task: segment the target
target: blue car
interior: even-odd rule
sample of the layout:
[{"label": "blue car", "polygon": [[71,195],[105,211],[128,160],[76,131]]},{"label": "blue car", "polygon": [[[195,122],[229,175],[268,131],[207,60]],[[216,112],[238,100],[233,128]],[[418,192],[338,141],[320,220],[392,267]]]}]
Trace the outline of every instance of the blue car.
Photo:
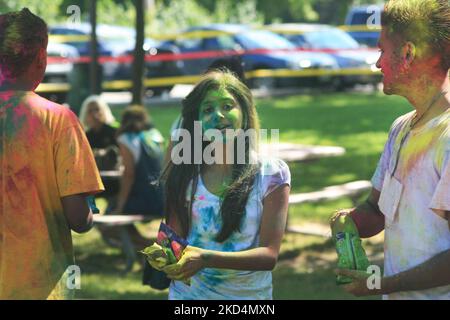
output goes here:
[{"label": "blue car", "polygon": [[347,14],[343,28],[345,30],[359,43],[373,48],[377,47],[378,40],[380,35],[381,25],[381,14],[383,10],[383,7],[379,5],[367,5],[363,6],[352,7]]},{"label": "blue car", "polygon": [[[74,26],[68,26],[64,25],[50,26],[49,29],[50,40],[58,38],[53,36],[70,36],[65,40],[57,41],[65,44],[70,45],[76,48],[80,56],[90,56],[90,42],[89,38],[91,33],[91,25],[88,23],[81,23]],[[99,40],[97,44],[98,47],[99,55],[104,55],[109,56],[113,53],[105,47]]]},{"label": "blue car", "polygon": [[[136,37],[134,28],[102,24],[98,24],[96,29],[98,44],[99,56],[113,57],[126,56],[132,55],[135,47],[135,39]],[[72,26],[61,25],[49,27],[50,41],[58,41],[76,48],[78,52],[79,56],[89,56],[91,51],[90,45],[91,25],[88,23],[82,23]],[[183,63],[174,61],[147,61],[145,64],[146,68],[144,74],[145,78],[153,78],[177,76],[181,74],[180,68]],[[131,62],[106,61],[102,65],[103,81],[127,80],[131,80],[132,76],[132,66]],[[177,53],[177,49],[171,46],[160,46],[157,41],[148,38],[145,39],[143,48],[146,55],[156,56],[162,54],[166,55]],[[150,86],[150,90],[157,95],[171,89],[174,85]],[[107,90],[121,90],[120,88],[113,86]],[[57,36],[70,36],[60,38]]]},{"label": "blue car", "polygon": [[[248,78],[248,83],[252,88],[298,86],[328,85],[331,81],[331,75],[317,75],[301,76],[301,71],[306,71],[319,69],[324,70],[334,70],[338,67],[336,61],[330,55],[322,53],[316,53],[298,52],[291,42],[271,32],[263,30],[255,30],[246,26],[235,24],[214,24],[205,26],[193,27],[178,34],[176,39],[164,41],[162,45],[172,45],[177,47],[181,53],[191,53],[198,58],[182,60],[184,64],[183,71],[184,75],[196,75],[204,73],[213,62],[224,55],[233,56],[239,56],[242,60]],[[257,70],[267,70],[279,72],[275,77],[271,74],[258,73]]]},{"label": "blue car", "polygon": [[[343,74],[338,77],[336,84],[338,89],[344,89],[359,84],[375,84],[380,82],[381,77],[376,66],[376,63],[379,57],[379,51],[363,47],[348,34],[340,29],[332,26],[319,24],[293,24],[276,24],[265,26],[266,29],[276,33],[284,37],[293,43],[299,48],[312,52],[321,51],[326,52],[332,56],[336,61]],[[353,74],[345,73],[345,70],[354,72]]]}]

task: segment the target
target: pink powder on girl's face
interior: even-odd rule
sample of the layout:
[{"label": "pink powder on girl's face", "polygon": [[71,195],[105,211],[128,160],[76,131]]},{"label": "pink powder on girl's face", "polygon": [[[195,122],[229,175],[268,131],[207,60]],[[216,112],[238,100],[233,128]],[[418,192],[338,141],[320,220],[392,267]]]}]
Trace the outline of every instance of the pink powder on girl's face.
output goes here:
[{"label": "pink powder on girl's face", "polygon": [[376,64],[377,67],[380,68],[383,75],[383,89],[385,94],[394,94],[396,90],[394,89],[401,83],[398,80],[400,74],[401,64],[401,60],[396,51],[395,46],[391,38],[387,34],[387,32],[384,28],[381,33],[378,45],[381,53],[379,59]]}]

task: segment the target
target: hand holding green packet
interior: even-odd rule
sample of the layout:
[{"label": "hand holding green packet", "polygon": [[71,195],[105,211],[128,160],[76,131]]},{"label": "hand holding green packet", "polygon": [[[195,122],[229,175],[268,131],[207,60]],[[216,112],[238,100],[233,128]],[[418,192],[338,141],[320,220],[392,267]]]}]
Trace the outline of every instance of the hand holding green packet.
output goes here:
[{"label": "hand holding green packet", "polygon": [[[332,232],[336,247],[336,251],[338,255],[338,268],[343,269],[357,270],[366,272],[369,265],[370,264],[365,251],[361,243],[361,240],[359,236],[358,230],[351,217],[347,215],[343,215],[339,217],[334,225]],[[349,277],[338,275],[336,279],[337,284],[346,284],[350,283],[354,280]]]},{"label": "hand holding green packet", "polygon": [[[169,227],[164,223],[162,221],[159,229],[156,243],[144,249],[141,253],[145,255],[150,265],[154,268],[161,271],[165,266],[172,265],[176,264],[181,258],[184,250],[188,244],[187,240],[184,239],[177,235],[174,230]],[[190,285],[190,278],[184,282],[188,285]]]},{"label": "hand holding green packet", "polygon": [[159,245],[160,244],[154,243],[150,246],[145,248],[144,250],[140,251],[141,253],[145,255],[148,262],[151,266],[157,270],[161,271],[163,267],[170,264],[169,260],[170,260],[168,256],[167,255],[167,248],[164,248]]}]

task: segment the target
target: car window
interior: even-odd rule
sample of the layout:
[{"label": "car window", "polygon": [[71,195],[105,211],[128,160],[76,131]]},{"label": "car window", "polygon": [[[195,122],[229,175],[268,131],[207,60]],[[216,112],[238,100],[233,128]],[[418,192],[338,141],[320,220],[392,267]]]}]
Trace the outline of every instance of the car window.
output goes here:
[{"label": "car window", "polygon": [[84,33],[78,30],[72,29],[56,28],[52,28],[54,29],[50,29],[50,34],[65,35],[83,35]]},{"label": "car window", "polygon": [[309,44],[306,41],[305,37],[302,35],[287,35],[286,38],[293,43],[298,47],[305,48],[309,48]]},{"label": "car window", "polygon": [[363,33],[353,32],[355,33],[350,33],[355,40],[361,45],[367,45],[365,46],[376,48],[378,44],[379,34],[379,32]]},{"label": "car window", "polygon": [[181,51],[199,51],[201,50],[202,40],[201,38],[190,38],[186,39],[181,39],[176,41],[175,44],[179,47]]},{"label": "car window", "polygon": [[134,48],[134,39],[124,38],[123,39],[117,38],[103,38],[101,43],[104,50],[110,51],[116,55],[124,54],[127,51],[133,50]]},{"label": "car window", "polygon": [[354,12],[350,22],[351,25],[366,25],[369,18],[372,14],[373,13],[362,12],[362,11],[360,12]]},{"label": "car window", "polygon": [[316,49],[355,49],[359,48],[358,42],[353,39],[350,35],[343,31],[336,29],[326,29],[328,30],[309,32],[305,33],[304,36],[307,42],[311,48]]},{"label": "car window", "polygon": [[231,50],[235,49],[237,44],[236,43],[232,37],[233,36],[227,35],[223,35],[217,37],[204,39],[204,49],[213,51],[214,50]]},{"label": "car window", "polygon": [[236,34],[236,38],[241,46],[245,49],[249,50],[258,49],[294,49],[295,45],[288,40],[274,33],[267,31],[254,30],[245,32]]}]

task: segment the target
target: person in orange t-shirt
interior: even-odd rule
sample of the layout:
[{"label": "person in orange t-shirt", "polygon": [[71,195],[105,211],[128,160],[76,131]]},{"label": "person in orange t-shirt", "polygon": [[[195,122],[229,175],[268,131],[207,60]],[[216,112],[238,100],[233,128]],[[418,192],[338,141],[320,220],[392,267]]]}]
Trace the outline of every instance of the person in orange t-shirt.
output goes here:
[{"label": "person in orange t-shirt", "polygon": [[72,299],[74,291],[68,284],[68,268],[75,264],[70,230],[80,233],[88,231],[92,226],[92,213],[86,200],[87,196],[100,192],[104,189],[88,142],[76,115],[69,109],[40,97],[34,91],[43,78],[46,66],[48,37],[46,23],[27,9],[0,15],[0,299]]}]

